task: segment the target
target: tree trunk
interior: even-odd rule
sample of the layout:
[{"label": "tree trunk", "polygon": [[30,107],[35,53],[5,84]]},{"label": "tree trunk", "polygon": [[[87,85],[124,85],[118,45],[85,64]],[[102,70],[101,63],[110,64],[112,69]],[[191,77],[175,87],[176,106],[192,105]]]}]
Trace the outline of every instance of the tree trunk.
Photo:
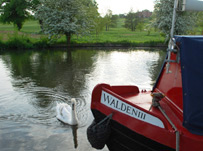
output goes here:
[{"label": "tree trunk", "polygon": [[41,31],[43,31],[43,21],[41,20],[39,20],[39,24],[40,24]]},{"label": "tree trunk", "polygon": [[67,46],[70,47],[71,45],[71,33],[69,32],[67,33],[65,33],[67,42]]}]

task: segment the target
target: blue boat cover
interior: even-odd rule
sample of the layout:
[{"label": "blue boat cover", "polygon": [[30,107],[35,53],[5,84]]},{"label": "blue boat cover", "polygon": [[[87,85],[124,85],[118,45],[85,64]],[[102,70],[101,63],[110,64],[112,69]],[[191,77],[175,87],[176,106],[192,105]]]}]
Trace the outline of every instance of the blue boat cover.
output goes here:
[{"label": "blue boat cover", "polygon": [[180,52],[181,68],[182,76],[183,98],[183,126],[188,129],[191,133],[199,135],[203,135],[203,90],[202,92],[203,86],[203,36],[175,36],[176,42],[180,42]]}]

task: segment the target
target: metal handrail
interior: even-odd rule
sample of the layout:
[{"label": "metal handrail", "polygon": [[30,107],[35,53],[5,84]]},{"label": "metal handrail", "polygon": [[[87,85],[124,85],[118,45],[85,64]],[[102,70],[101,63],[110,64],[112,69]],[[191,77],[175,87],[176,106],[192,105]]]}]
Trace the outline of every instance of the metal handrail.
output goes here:
[{"label": "metal handrail", "polygon": [[157,92],[159,93],[152,93],[151,96],[153,97],[152,101],[152,105],[151,104],[150,111],[152,106],[154,107],[157,107],[161,112],[163,115],[167,120],[171,126],[174,130],[176,134],[176,151],[179,151],[180,145],[179,146],[180,142],[180,134],[177,128],[170,119],[161,106],[159,102],[165,97],[165,95],[161,93]]}]

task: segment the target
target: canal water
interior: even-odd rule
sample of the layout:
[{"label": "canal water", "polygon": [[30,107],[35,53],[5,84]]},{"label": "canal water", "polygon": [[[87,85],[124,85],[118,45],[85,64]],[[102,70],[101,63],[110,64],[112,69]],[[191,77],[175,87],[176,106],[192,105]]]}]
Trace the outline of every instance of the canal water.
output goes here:
[{"label": "canal water", "polygon": [[[137,85],[141,89],[150,90],[155,82],[166,54],[164,50],[157,49],[143,50],[127,49],[121,50],[82,50],[78,49],[73,51],[61,50],[24,51],[0,53],[0,150],[3,151],[88,151],[94,151],[87,139],[86,130],[91,123],[93,119],[90,109],[91,92],[98,83],[107,83],[113,85]],[[70,98],[76,98],[77,102],[77,113],[79,120],[79,126],[70,126],[62,123],[56,119],[56,111],[55,109],[57,102],[61,102],[70,103]],[[107,146],[102,151],[108,151]]]}]

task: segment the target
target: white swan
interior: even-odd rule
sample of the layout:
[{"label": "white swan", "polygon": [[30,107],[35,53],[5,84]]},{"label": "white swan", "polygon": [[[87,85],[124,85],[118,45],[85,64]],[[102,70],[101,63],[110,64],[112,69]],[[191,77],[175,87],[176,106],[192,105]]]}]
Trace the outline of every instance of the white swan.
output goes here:
[{"label": "white swan", "polygon": [[78,124],[78,120],[76,112],[76,101],[73,97],[71,100],[71,105],[69,105],[65,103],[57,103],[56,109],[57,113],[57,119],[67,124],[72,125],[76,125]]}]

